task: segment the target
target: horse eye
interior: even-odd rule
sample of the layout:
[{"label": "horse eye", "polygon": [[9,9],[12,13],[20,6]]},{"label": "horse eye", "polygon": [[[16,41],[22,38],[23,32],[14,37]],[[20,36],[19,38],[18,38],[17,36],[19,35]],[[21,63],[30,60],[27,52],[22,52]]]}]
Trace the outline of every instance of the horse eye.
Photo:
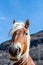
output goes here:
[{"label": "horse eye", "polygon": [[28,33],[24,33],[27,35],[28,35]]}]

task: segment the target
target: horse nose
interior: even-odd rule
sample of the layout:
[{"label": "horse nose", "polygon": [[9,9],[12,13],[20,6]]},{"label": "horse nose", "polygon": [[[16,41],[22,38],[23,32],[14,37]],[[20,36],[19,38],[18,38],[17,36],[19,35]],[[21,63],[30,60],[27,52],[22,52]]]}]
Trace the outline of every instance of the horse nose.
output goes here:
[{"label": "horse nose", "polygon": [[20,53],[21,49],[20,48],[16,48],[12,47],[14,48],[10,47],[9,50],[9,54],[13,56],[16,56]]}]

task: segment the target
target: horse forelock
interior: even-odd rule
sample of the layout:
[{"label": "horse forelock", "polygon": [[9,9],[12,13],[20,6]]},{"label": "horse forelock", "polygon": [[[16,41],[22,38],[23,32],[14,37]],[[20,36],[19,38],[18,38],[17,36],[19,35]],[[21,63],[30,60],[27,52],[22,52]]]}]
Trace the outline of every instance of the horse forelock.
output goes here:
[{"label": "horse forelock", "polygon": [[9,33],[11,34],[9,35],[13,35],[13,33],[19,29],[23,28],[25,25],[24,23],[17,22],[15,23],[14,23]]}]

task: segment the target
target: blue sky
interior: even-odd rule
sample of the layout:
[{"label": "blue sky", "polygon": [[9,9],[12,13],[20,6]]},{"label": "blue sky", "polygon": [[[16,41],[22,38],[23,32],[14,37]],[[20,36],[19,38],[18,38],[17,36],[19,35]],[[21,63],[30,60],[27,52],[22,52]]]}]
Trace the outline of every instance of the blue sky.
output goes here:
[{"label": "blue sky", "polygon": [[24,21],[24,24],[27,18],[30,20],[30,28],[29,26],[30,34],[31,34],[35,33],[41,30],[43,30],[43,0],[0,0],[0,43],[4,42],[5,41],[10,39],[11,38],[8,34],[9,31],[12,25],[13,18],[14,19],[16,19],[18,21]]}]

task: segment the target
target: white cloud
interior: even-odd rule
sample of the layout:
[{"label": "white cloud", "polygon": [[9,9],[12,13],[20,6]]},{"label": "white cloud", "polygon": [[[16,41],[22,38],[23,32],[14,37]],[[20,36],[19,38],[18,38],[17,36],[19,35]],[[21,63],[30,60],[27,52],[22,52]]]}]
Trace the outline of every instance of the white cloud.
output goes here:
[{"label": "white cloud", "polygon": [[8,21],[12,18],[8,17],[2,17],[4,16],[0,17],[0,20],[7,21]]},{"label": "white cloud", "polygon": [[5,20],[5,17],[0,17],[0,20]]}]

